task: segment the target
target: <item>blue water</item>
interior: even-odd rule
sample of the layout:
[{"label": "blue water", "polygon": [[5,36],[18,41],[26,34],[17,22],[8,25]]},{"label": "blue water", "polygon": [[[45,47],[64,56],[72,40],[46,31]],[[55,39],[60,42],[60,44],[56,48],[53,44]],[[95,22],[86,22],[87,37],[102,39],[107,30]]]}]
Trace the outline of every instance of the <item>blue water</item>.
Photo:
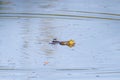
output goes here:
[{"label": "blue water", "polygon": [[[120,26],[119,28],[120,23],[120,19],[119,0],[111,0],[107,1],[103,0],[18,0],[0,0],[0,80],[81,80],[109,80],[107,79],[114,80],[120,80],[120,63],[119,65],[120,57]],[[55,45],[48,44],[55,38],[61,41],[66,41],[72,39],[76,42],[75,46],[71,48],[67,46]]]}]

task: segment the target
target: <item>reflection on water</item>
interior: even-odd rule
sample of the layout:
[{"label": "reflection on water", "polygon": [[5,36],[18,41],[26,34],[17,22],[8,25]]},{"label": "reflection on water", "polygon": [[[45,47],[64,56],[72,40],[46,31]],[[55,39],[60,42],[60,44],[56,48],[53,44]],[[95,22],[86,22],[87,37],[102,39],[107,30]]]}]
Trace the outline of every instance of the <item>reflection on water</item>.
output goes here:
[{"label": "reflection on water", "polygon": [[9,7],[5,7],[8,5],[12,3],[8,1],[0,1],[0,10],[9,10],[11,8]]},{"label": "reflection on water", "polygon": [[47,54],[45,55],[53,54],[53,50],[50,49],[50,45],[49,47],[48,45],[51,40],[52,39],[56,36],[53,35],[55,34],[54,30],[55,28],[53,24],[52,26],[52,19],[42,19],[41,21],[42,25],[43,26],[39,28],[41,29],[39,29],[41,33],[42,37],[41,35],[41,42],[43,42],[43,47],[42,45],[41,50],[45,52]]},{"label": "reflection on water", "polygon": [[7,5],[11,3],[12,2],[6,1],[0,1],[0,5]]},{"label": "reflection on water", "polygon": [[[55,3],[57,0],[48,0],[42,1],[43,0],[39,1],[40,3],[39,7],[42,8],[47,9],[48,8],[52,8],[56,6]],[[37,2],[36,1],[36,3],[37,3]]]}]

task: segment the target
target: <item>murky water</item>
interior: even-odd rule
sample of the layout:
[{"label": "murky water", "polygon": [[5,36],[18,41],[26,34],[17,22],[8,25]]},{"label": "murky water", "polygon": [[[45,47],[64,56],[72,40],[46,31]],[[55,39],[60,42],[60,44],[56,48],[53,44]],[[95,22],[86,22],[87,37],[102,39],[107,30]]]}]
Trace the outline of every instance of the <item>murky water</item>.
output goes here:
[{"label": "murky water", "polygon": [[[104,80],[108,79],[113,80],[120,80],[120,62],[119,64],[120,58],[120,19],[119,0],[111,0],[107,1],[103,0],[18,0],[0,0],[0,79],[3,80],[81,80],[79,79],[86,80]],[[61,41],[64,41],[72,39],[75,40],[76,44],[72,49],[67,46],[55,45],[48,44],[55,38]]]}]

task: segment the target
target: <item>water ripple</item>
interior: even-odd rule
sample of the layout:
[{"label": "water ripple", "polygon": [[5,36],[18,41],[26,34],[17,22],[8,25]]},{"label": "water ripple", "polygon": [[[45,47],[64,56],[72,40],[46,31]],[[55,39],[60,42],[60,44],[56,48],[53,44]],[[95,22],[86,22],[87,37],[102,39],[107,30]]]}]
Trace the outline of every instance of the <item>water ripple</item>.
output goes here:
[{"label": "water ripple", "polygon": [[[108,20],[113,20],[120,21],[120,18],[107,17],[95,16],[91,16],[87,15],[89,16],[84,15],[80,15],[70,14],[54,14],[50,13],[52,14],[48,14],[34,13],[0,13],[0,17],[7,18],[49,18],[62,19],[79,19],[77,20],[82,19],[95,19]],[[119,16],[119,14],[112,14],[110,15],[115,15]],[[107,13],[100,13],[103,14],[109,14]],[[87,12],[90,13],[92,12]]]},{"label": "water ripple", "polygon": [[103,12],[94,12],[84,11],[80,11],[68,10],[62,10],[68,12],[72,12],[83,13],[96,14],[100,14],[109,15],[116,16],[120,16],[120,14],[111,13]]}]

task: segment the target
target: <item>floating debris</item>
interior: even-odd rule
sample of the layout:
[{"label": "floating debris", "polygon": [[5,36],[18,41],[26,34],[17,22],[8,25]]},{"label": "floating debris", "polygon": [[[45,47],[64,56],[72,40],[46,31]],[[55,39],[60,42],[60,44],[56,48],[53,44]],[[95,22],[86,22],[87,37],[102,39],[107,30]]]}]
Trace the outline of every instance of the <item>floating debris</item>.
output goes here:
[{"label": "floating debris", "polygon": [[44,64],[45,65],[49,64],[49,62],[47,61],[45,61]]},{"label": "floating debris", "polygon": [[56,45],[54,44],[66,45],[70,47],[73,47],[75,45],[75,41],[71,39],[72,40],[66,41],[58,41],[57,39],[53,39],[53,40],[50,44]]}]

